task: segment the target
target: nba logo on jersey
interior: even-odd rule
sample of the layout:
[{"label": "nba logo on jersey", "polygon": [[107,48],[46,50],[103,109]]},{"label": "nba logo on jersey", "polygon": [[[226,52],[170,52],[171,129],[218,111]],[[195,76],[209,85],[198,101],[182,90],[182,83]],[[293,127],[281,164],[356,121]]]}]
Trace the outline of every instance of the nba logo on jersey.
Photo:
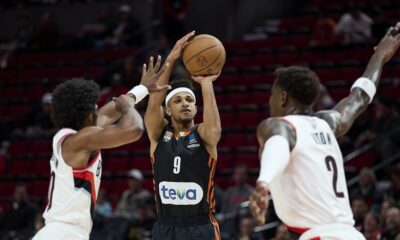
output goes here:
[{"label": "nba logo on jersey", "polygon": [[169,131],[166,131],[164,135],[163,140],[165,142],[169,142],[171,139],[173,135],[173,133]]}]

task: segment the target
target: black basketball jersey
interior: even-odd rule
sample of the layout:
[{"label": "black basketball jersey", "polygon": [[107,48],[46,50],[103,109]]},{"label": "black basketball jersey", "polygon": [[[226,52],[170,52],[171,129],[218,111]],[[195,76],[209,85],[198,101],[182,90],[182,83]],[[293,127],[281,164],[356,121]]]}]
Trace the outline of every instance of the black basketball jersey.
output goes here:
[{"label": "black basketball jersey", "polygon": [[214,185],[213,179],[216,166],[216,159],[212,159],[206,149],[197,131],[197,126],[190,131],[176,134],[169,124],[163,130],[154,153],[153,165],[155,189],[158,214],[162,216],[174,216],[178,217],[203,215],[215,212]]}]

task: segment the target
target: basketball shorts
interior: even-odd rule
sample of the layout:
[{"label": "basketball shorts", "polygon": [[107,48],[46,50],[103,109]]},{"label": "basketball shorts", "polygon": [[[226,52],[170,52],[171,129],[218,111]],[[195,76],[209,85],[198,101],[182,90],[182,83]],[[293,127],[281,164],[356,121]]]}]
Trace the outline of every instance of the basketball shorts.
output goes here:
[{"label": "basketball shorts", "polygon": [[348,225],[340,224],[329,224],[325,225],[317,226],[309,230],[302,234],[299,240],[354,240],[365,240],[365,237],[358,231],[353,227]]},{"label": "basketball shorts", "polygon": [[89,233],[88,233],[81,228],[81,227],[70,224],[57,222],[52,222],[50,223],[46,223],[46,225],[34,236],[32,240],[48,240],[52,239],[63,240],[89,240]]},{"label": "basketball shorts", "polygon": [[153,240],[220,240],[220,234],[218,225],[215,219],[212,216],[212,219],[207,215],[204,216],[180,217],[160,216],[158,220],[153,227],[152,234]]}]

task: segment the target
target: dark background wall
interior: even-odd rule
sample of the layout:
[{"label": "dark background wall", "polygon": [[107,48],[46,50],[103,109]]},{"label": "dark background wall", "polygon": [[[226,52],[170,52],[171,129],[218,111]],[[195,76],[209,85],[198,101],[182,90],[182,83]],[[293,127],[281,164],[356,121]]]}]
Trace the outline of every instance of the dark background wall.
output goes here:
[{"label": "dark background wall", "polygon": [[[190,0],[188,16],[186,22],[186,28],[188,32],[193,29],[200,33],[206,33],[215,35],[222,39],[230,39],[237,38],[257,24],[259,24],[265,19],[273,18],[294,12],[297,6],[304,1],[288,0]],[[11,39],[15,33],[16,27],[17,17],[22,14],[29,15],[33,25],[35,25],[41,14],[45,11],[49,11],[52,15],[63,33],[78,34],[82,24],[92,21],[95,17],[97,8],[102,4],[107,4],[112,12],[116,13],[120,4],[129,4],[132,8],[137,19],[142,24],[148,24],[157,18],[162,19],[162,14],[161,7],[158,0],[132,0],[130,1],[108,1],[100,3],[83,3],[68,5],[58,5],[42,7],[36,6],[17,9],[0,9],[0,37],[4,39]],[[152,36],[147,33],[147,37]]]}]

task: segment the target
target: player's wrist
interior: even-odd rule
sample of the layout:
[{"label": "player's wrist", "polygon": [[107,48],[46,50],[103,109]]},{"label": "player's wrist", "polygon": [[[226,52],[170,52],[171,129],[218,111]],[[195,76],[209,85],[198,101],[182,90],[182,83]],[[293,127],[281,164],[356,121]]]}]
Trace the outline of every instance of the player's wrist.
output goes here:
[{"label": "player's wrist", "polygon": [[385,53],[384,53],[378,49],[379,50],[375,51],[376,52],[372,55],[371,60],[375,62],[380,62],[384,63],[386,62],[385,57]]},{"label": "player's wrist", "polygon": [[350,91],[351,91],[355,88],[359,88],[365,93],[369,96],[369,103],[371,103],[376,93],[376,89],[377,90],[374,82],[368,78],[364,77],[361,77],[357,79],[353,84]]},{"label": "player's wrist", "polygon": [[136,104],[140,102],[143,99],[149,94],[149,90],[148,89],[145,85],[141,84],[140,84],[131,89],[128,93],[129,94],[134,95],[135,101]]}]

